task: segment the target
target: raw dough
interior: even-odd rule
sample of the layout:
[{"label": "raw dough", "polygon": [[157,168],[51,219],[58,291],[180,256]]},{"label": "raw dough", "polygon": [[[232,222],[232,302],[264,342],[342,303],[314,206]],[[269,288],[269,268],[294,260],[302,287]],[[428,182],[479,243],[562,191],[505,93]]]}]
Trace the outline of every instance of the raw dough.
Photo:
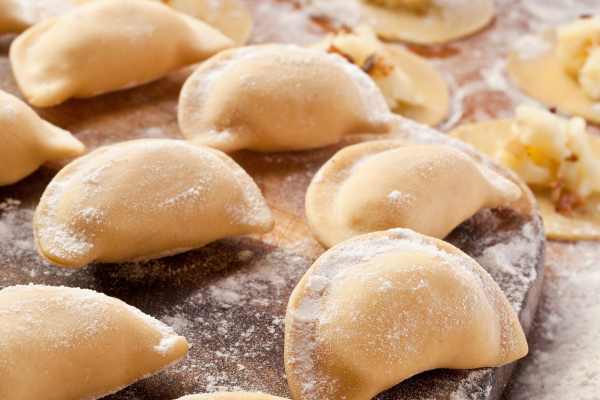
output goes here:
[{"label": "raw dough", "polygon": [[379,57],[382,68],[369,68],[366,72],[378,85],[382,91],[391,110],[396,113],[419,122],[432,126],[436,125],[444,119],[448,111],[449,103],[449,93],[447,85],[439,72],[425,59],[400,47],[383,44],[368,25],[362,25],[350,30],[341,30],[335,34],[330,34],[322,41],[309,46],[315,49],[330,52],[338,52],[350,57],[351,61],[365,71],[365,64]]},{"label": "raw dough", "polygon": [[272,396],[267,394],[257,393],[235,392],[220,392],[216,393],[210,393],[194,395],[190,395],[182,397],[176,400],[287,400],[280,397]]},{"label": "raw dough", "polygon": [[[600,240],[600,193],[592,193],[587,199],[586,204],[576,207],[569,216],[557,212],[551,198],[551,189],[531,187],[539,204],[547,238],[563,240]],[[507,120],[496,120],[462,126],[450,132],[450,136],[460,139],[472,145],[478,150],[494,158],[497,152],[504,147],[505,143],[512,134],[512,128],[513,121]],[[600,157],[600,139],[589,134],[588,138],[591,149],[596,157]]]},{"label": "raw dough", "polygon": [[47,161],[80,155],[85,151],[85,146],[68,132],[53,125],[41,119],[32,109],[19,99],[5,92],[0,90],[0,186],[10,185],[24,178],[32,173]]},{"label": "raw dough", "polygon": [[392,115],[381,92],[374,82],[356,66],[349,63],[339,55],[329,54],[292,45],[265,45],[246,47],[223,52],[204,63],[187,79],[180,96],[178,120],[182,133],[187,139],[228,152],[244,148],[264,152],[299,150],[319,147],[335,143],[345,134],[356,133],[388,133],[392,120]]},{"label": "raw dough", "polygon": [[[152,0],[162,2],[178,11],[199,19],[207,23],[216,28],[228,37],[234,41],[237,46],[244,46],[249,40],[252,32],[253,20],[248,8],[238,0],[221,0],[215,5],[214,0]],[[96,0],[78,0],[79,5]]]},{"label": "raw dough", "polygon": [[437,368],[468,369],[497,366],[512,362],[526,355],[528,346],[517,316],[503,293],[488,273],[472,259],[450,244],[402,228],[359,236],[340,244],[324,253],[306,273],[293,292],[288,304],[285,329],[285,364],[288,381],[295,400],[369,400],[377,394],[420,372]]},{"label": "raw dough", "polygon": [[12,44],[10,50],[10,61],[15,78],[21,90],[30,103],[37,106],[51,106],[66,100],[71,97],[84,98],[95,96],[102,93],[139,85],[158,78],[183,66],[204,60],[222,50],[232,47],[233,42],[215,29],[196,19],[175,11],[163,4],[141,0],[108,0],[84,5],[61,17],[41,23],[18,37]]},{"label": "raw dough", "polygon": [[429,236],[443,238],[461,223],[483,208],[494,207],[519,199],[522,192],[517,185],[475,161],[459,150],[445,145],[418,145],[396,140],[383,140],[362,143],[344,148],[333,156],[318,172],[309,186],[306,197],[306,215],[315,239],[326,249],[357,235],[394,228],[408,228]]},{"label": "raw dough", "polygon": [[31,26],[38,22],[39,18],[37,8],[31,0],[0,0],[0,34],[11,33],[20,33],[27,29]]},{"label": "raw dough", "polygon": [[376,1],[360,0],[365,16],[365,20],[374,27],[379,36],[387,39],[398,40],[419,44],[441,44],[470,35],[482,29],[492,22],[494,14],[493,0],[436,0],[412,2],[400,2],[406,6],[384,6],[376,4]]},{"label": "raw dough", "polygon": [[581,88],[576,78],[567,72],[557,56],[555,31],[551,30],[535,36],[531,34],[520,39],[508,55],[508,69],[515,78],[520,88],[528,94],[550,107],[555,107],[559,110],[568,114],[580,116],[591,122],[600,123],[600,103],[590,99]]},{"label": "raw dough", "polygon": [[166,325],[117,299],[86,289],[31,285],[8,287],[0,291],[0,398],[14,400],[42,399],[47,400],[93,400],[115,392],[136,381],[169,368],[185,356],[188,350],[187,341]]},{"label": "raw dough", "polygon": [[148,139],[119,144],[99,149],[69,164],[50,183],[43,195],[34,215],[34,236],[38,252],[43,259],[57,266],[80,267],[94,260],[104,262],[122,262],[142,258],[158,258],[186,251],[225,237],[269,232],[274,224],[270,210],[252,178],[230,158],[217,150],[180,141],[165,139]]}]

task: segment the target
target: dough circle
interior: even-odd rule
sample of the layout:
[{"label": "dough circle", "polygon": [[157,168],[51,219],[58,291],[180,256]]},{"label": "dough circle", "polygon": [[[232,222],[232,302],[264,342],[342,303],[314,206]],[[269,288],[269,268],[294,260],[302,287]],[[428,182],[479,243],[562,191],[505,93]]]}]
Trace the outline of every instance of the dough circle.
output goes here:
[{"label": "dough circle", "polygon": [[554,29],[540,34],[538,38],[542,45],[546,42],[549,46],[548,51],[536,58],[524,57],[519,57],[519,51],[512,49],[508,56],[508,70],[514,77],[520,88],[528,94],[549,107],[554,107],[562,112],[571,115],[580,116],[591,122],[600,123],[600,103],[592,100],[584,93],[576,79],[567,73],[563,68],[556,54],[556,35]]},{"label": "dough circle", "polygon": [[[547,238],[562,240],[600,240],[600,193],[595,192],[587,198],[586,203],[575,208],[569,216],[564,215],[556,211],[555,207],[551,200],[550,189],[531,187],[532,191],[539,205]],[[498,150],[502,148],[511,134],[511,126],[513,122],[509,120],[496,120],[462,126],[450,132],[449,135],[473,145],[477,150],[493,158]],[[588,139],[595,157],[600,158],[600,139],[589,134]]]},{"label": "dough circle", "polygon": [[428,9],[425,13],[417,12],[407,9],[382,6],[371,3],[365,0],[359,0],[365,15],[365,21],[373,26],[379,36],[391,40],[397,40],[424,45],[441,44],[467,36],[485,28],[493,20],[494,12],[493,0],[464,0],[460,1],[432,0]]}]

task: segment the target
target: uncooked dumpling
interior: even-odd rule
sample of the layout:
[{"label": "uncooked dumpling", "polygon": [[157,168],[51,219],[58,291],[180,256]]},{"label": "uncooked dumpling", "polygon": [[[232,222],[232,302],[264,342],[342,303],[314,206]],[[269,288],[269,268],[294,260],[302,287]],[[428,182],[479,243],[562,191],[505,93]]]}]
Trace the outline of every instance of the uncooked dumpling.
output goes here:
[{"label": "uncooked dumpling", "polygon": [[216,150],[176,140],[160,139],[149,139],[119,144],[99,149],[71,163],[55,177],[44,192],[34,217],[34,236],[38,252],[43,259],[57,266],[70,267],[82,266],[94,260],[105,262],[121,262],[143,258],[158,258],[186,251],[225,237],[269,232],[274,224],[270,211],[260,191],[250,176],[229,157]]},{"label": "uncooked dumpling", "polygon": [[325,249],[343,241],[362,234],[394,228],[407,228],[429,236],[443,238],[461,223],[483,208],[494,207],[519,199],[522,193],[517,185],[486,167],[477,163],[461,151],[446,145],[419,145],[392,140],[366,142],[344,148],[333,156],[318,172],[309,186],[306,197],[306,214],[313,235]]},{"label": "uncooked dumpling", "polygon": [[10,60],[16,80],[25,97],[35,106],[51,106],[72,97],[81,98],[91,97],[102,93],[139,85],[158,78],[183,66],[201,61],[223,50],[233,46],[233,42],[218,31],[205,23],[178,12],[160,3],[141,0],[107,0],[84,5],[61,17],[41,23],[20,36],[11,44]]},{"label": "uncooked dumpling", "polygon": [[[253,20],[249,11],[245,5],[239,0],[218,0],[215,4],[215,0],[151,0],[154,1],[159,1],[173,8],[178,11],[199,19],[207,23],[216,28],[228,37],[234,41],[236,45],[241,46],[246,44],[250,38],[252,31]],[[78,0],[79,5],[97,0]]]},{"label": "uncooked dumpling", "polygon": [[11,33],[20,33],[37,23],[39,19],[37,9],[32,0],[0,0],[0,34]]},{"label": "uncooked dumpling", "polygon": [[481,30],[492,21],[494,14],[493,0],[360,0],[362,5],[366,20],[373,26],[379,36],[388,39],[405,41],[420,44],[440,44],[466,36]]},{"label": "uncooked dumpling", "polygon": [[219,392],[217,393],[210,393],[194,395],[189,395],[182,397],[176,400],[287,400],[280,397],[273,396],[261,393],[241,392]]},{"label": "uncooked dumpling", "polygon": [[187,341],[166,325],[117,299],[86,289],[31,285],[8,287],[0,291],[0,398],[14,400],[42,399],[47,400],[94,400],[115,392],[136,381],[169,368],[185,356],[188,350]]},{"label": "uncooked dumpling", "polygon": [[40,166],[47,161],[68,157],[77,156],[84,152],[85,146],[68,132],[57,127],[43,120],[28,106],[17,98],[5,92],[0,90],[0,186],[8,185],[17,182],[32,173]]},{"label": "uncooked dumpling", "polygon": [[189,140],[225,151],[232,151],[244,148],[264,152],[284,151],[314,148],[336,143],[344,134],[357,133],[388,133],[392,120],[391,113],[382,94],[374,82],[356,66],[349,63],[339,55],[329,54],[292,45],[263,45],[230,50],[219,54],[201,65],[186,82],[180,95],[178,120],[183,135]]},{"label": "uncooked dumpling", "polygon": [[526,355],[528,348],[524,334],[514,310],[498,286],[486,271],[468,256],[447,243],[402,228],[360,236],[335,246],[320,257],[307,272],[292,293],[287,309],[285,331],[285,364],[288,381],[295,400],[369,400],[377,394],[420,372],[437,368],[468,369],[497,366],[512,362]]}]

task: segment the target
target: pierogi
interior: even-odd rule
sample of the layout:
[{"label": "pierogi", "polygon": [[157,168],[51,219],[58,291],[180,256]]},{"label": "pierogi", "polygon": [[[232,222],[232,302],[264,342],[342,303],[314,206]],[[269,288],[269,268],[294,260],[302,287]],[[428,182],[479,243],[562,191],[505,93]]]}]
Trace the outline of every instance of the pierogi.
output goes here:
[{"label": "pierogi", "polygon": [[369,400],[377,394],[418,373],[436,368],[467,369],[498,366],[514,361],[526,355],[528,348],[524,333],[515,312],[501,290],[488,273],[470,257],[448,243],[404,229],[396,229],[359,236],[339,244],[319,257],[297,285],[289,300],[286,316],[284,353],[286,373],[294,400]]},{"label": "pierogi", "polygon": [[271,212],[254,181],[244,170],[226,155],[216,150],[182,141],[165,139],[148,139],[119,144],[98,149],[66,166],[46,188],[34,215],[34,237],[38,252],[43,259],[54,265],[65,267],[80,267],[94,260],[105,262],[122,262],[140,259],[158,258],[183,252],[225,237],[269,232],[274,224]]},{"label": "pierogi", "polygon": [[316,174],[308,189],[305,202],[307,219],[316,240],[326,249],[358,235],[395,228],[407,228],[429,236],[442,239],[457,226],[483,208],[494,207],[519,199],[521,195],[521,189],[514,183],[475,161],[461,151],[446,145],[419,145],[396,140],[380,140],[361,143],[344,148],[334,155]]},{"label": "pierogi", "polygon": [[42,399],[47,400],[93,400],[115,392],[136,381],[169,368],[185,356],[188,350],[187,341],[166,325],[119,300],[87,289],[31,285],[8,287],[0,291],[0,398],[14,400]]},{"label": "pierogi", "polygon": [[33,25],[38,22],[39,18],[37,8],[32,0],[0,0],[0,34],[11,33],[21,33]]},{"label": "pierogi", "polygon": [[442,44],[475,33],[491,23],[494,15],[494,6],[492,0],[360,0],[366,20],[372,25],[380,37],[393,40],[399,40],[419,44]]},{"label": "pierogi", "polygon": [[80,155],[85,151],[85,146],[68,132],[43,120],[27,105],[17,98],[5,92],[0,90],[0,186],[10,185],[24,178],[32,173],[47,161]]},{"label": "pierogi", "polygon": [[42,107],[55,105],[72,97],[87,98],[103,93],[139,85],[158,78],[183,66],[201,61],[223,50],[234,46],[233,42],[217,30],[205,23],[174,10],[160,3],[143,0],[107,0],[83,5],[63,16],[39,24],[18,37],[12,44],[10,50],[10,60],[14,76],[22,92],[31,104]]},{"label": "pierogi", "polygon": [[201,65],[186,81],[179,99],[178,119],[181,132],[186,139],[227,152],[242,149],[248,149],[263,152],[288,151],[314,148],[336,143],[344,134],[357,133],[388,133],[392,122],[392,115],[381,92],[374,82],[355,65],[350,64],[341,56],[291,45],[264,45],[246,47],[222,52]]}]

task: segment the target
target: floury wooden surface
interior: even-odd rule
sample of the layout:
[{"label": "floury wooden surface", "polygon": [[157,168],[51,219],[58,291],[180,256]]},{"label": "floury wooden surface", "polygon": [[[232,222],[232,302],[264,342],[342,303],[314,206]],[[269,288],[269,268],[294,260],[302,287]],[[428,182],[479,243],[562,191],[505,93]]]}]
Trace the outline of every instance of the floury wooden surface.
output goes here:
[{"label": "floury wooden surface", "polygon": [[[268,235],[226,239],[178,256],[142,264],[94,264],[78,269],[62,269],[44,264],[35,253],[31,231],[33,211],[45,187],[60,167],[59,163],[49,164],[18,184],[0,188],[0,285],[34,283],[89,288],[117,297],[173,326],[193,344],[188,357],[176,367],[106,398],[111,400],[172,399],[188,394],[219,390],[254,390],[289,398],[283,363],[283,322],[287,300],[296,283],[322,251],[311,235],[304,216],[304,195],[310,181],[320,166],[342,146],[368,137],[353,137],[337,145],[313,151],[264,155],[248,152],[235,152],[234,157],[255,179],[273,210],[276,221],[276,229]],[[59,106],[36,110],[45,119],[73,133],[92,150],[103,145],[140,138],[159,137],[180,138],[176,116],[179,89],[193,68],[187,68],[147,85],[86,100],[71,100]],[[510,91],[487,90],[478,86],[483,81],[474,66],[462,67],[477,52],[501,51],[493,47],[502,36],[509,42],[515,35],[502,33],[511,26],[519,33],[527,30],[526,16],[514,16],[513,2],[498,3],[499,13],[496,23],[475,37],[435,48],[411,47],[414,51],[431,59],[449,80],[454,91],[454,107],[448,120],[441,125],[445,129],[461,121],[466,122],[511,113],[516,96]],[[506,367],[473,371],[439,370],[421,374],[378,396],[383,399],[498,399],[513,369],[513,364]],[[485,249],[504,243],[507,257],[525,240],[522,227],[540,220],[529,197],[509,207],[480,213],[456,229],[448,240],[473,256],[480,257]],[[305,44],[324,32],[322,24],[312,22],[303,14],[298,2],[248,0],[256,17],[255,42],[282,40]],[[534,231],[535,240],[531,241],[526,257],[515,265],[516,275],[498,273],[494,275],[515,306],[526,329],[530,326],[542,282],[544,248],[540,232]],[[0,89],[21,96],[10,72],[7,56],[12,36],[0,37]],[[285,27],[273,21],[279,11],[294,24]],[[306,30],[294,35],[282,29],[292,29],[295,23]],[[19,200],[20,204],[8,204],[7,199]],[[397,136],[406,138],[411,135],[405,132]]]}]

